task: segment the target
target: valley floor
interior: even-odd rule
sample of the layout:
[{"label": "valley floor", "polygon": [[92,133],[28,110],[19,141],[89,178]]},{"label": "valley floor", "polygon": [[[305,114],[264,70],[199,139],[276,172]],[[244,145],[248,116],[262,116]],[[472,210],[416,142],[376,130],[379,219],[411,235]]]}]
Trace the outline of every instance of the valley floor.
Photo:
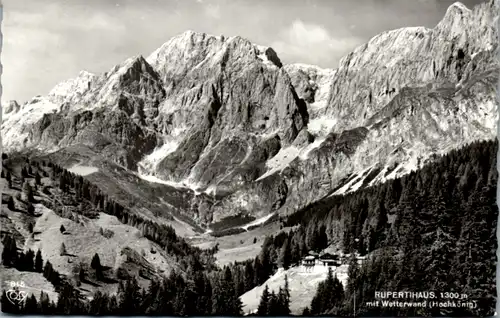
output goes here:
[{"label": "valley floor", "polygon": [[[219,244],[219,250],[216,255],[218,265],[223,266],[237,261],[239,262],[255,258],[260,252],[265,237],[269,235],[269,233],[277,233],[281,231],[280,226],[277,222],[273,222],[273,223],[241,233],[233,235],[218,237],[214,237],[208,234],[205,234],[191,237],[188,241],[193,245],[203,249],[207,249]],[[287,231],[287,228],[283,228],[282,231]]]}]

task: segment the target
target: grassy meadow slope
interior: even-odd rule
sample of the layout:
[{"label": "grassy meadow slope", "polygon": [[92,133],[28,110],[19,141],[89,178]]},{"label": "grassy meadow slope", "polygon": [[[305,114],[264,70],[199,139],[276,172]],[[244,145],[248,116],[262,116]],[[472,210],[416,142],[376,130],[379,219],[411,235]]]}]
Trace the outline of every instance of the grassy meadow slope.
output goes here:
[{"label": "grassy meadow slope", "polygon": [[[42,166],[32,169],[32,174],[24,178],[25,184],[22,185],[22,168],[27,163],[22,160],[4,160],[1,182],[3,190],[1,216],[0,220],[2,239],[7,235],[14,236],[18,250],[25,252],[30,249],[35,252],[40,249],[44,262],[49,260],[56,271],[63,275],[67,280],[75,283],[82,294],[89,296],[96,290],[113,293],[117,290],[119,276],[130,275],[137,276],[140,286],[147,287],[151,278],[160,274],[167,274],[178,265],[176,260],[157,244],[144,237],[140,230],[132,226],[124,224],[114,216],[100,212],[84,215],[77,212],[78,205],[89,204],[84,200],[78,201],[59,190],[56,183],[49,176],[51,168]],[[54,287],[39,273],[19,270],[3,266],[1,270],[5,280],[23,281],[37,295],[42,290],[54,293]],[[100,280],[96,279],[94,271],[90,266],[91,259],[97,253],[104,268],[105,278]],[[33,197],[31,202],[26,198],[26,182],[33,188]],[[80,269],[83,269],[86,279],[79,280]],[[8,172],[10,174],[11,186],[5,178]],[[41,176],[37,185],[35,176],[36,172]],[[65,253],[61,253],[61,247],[64,243]],[[0,248],[3,252],[4,245],[0,243]],[[12,200],[14,207],[8,203]],[[34,211],[29,211],[31,205]],[[63,232],[61,226],[65,227]]]}]

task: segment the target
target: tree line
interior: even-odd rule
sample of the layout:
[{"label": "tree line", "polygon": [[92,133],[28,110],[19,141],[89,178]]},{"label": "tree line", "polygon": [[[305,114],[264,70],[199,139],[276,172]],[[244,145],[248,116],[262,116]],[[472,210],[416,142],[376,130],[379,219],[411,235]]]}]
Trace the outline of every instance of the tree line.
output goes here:
[{"label": "tree line", "polygon": [[[196,271],[187,276],[175,271],[161,280],[153,279],[148,288],[142,289],[139,285],[135,277],[120,281],[117,294],[109,295],[99,291],[95,292],[91,301],[84,301],[76,289],[69,284],[60,284],[59,295],[57,301],[52,301],[44,292],[38,299],[32,295],[25,302],[15,305],[9,302],[4,291],[1,300],[3,312],[22,314],[52,314],[107,315],[133,316],[142,315],[183,316],[204,315],[239,316],[243,314],[241,302],[234,286],[232,273],[229,267],[225,267],[224,269],[210,273],[203,271]],[[50,269],[50,264],[45,266]]]},{"label": "tree line", "polygon": [[[357,314],[371,316],[387,315],[402,316],[440,315],[457,316],[486,316],[494,313],[496,299],[496,230],[498,211],[496,200],[498,173],[496,167],[498,144],[497,140],[476,142],[442,156],[422,169],[400,178],[353,193],[321,201],[291,216],[287,221],[288,226],[300,224],[302,228],[326,226],[329,237],[341,237],[345,252],[358,250],[368,254],[368,261],[361,266],[351,262],[343,304],[323,307],[318,314],[336,315],[353,314],[354,297],[358,305]],[[375,300],[375,290],[418,291],[450,291],[468,295],[470,300],[476,300],[479,306],[475,309],[457,308],[424,309],[365,307],[361,304]],[[343,233],[335,233],[335,224],[343,224]]]},{"label": "tree line", "polygon": [[280,286],[277,294],[274,290],[270,292],[269,291],[268,285],[266,285],[261,296],[257,311],[257,316],[286,316],[290,315],[290,290],[289,286],[288,277],[285,275],[283,288]]},{"label": "tree line", "polygon": [[5,235],[2,241],[4,247],[2,253],[2,263],[4,266],[13,267],[21,271],[25,271],[42,272],[43,268],[43,259],[39,248],[35,254],[33,250],[29,249],[26,252],[22,251],[18,251],[16,241],[14,237],[10,235]]}]

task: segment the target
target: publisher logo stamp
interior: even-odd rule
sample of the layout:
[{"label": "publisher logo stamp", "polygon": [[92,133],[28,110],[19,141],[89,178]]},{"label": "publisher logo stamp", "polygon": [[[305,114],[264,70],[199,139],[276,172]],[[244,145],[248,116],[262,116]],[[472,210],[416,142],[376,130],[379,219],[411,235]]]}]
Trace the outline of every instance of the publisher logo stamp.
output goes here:
[{"label": "publisher logo stamp", "polygon": [[7,281],[8,290],[6,290],[6,296],[9,301],[14,305],[19,305],[25,301],[28,295],[28,293],[24,290],[22,289],[26,288],[26,286],[23,281]]}]

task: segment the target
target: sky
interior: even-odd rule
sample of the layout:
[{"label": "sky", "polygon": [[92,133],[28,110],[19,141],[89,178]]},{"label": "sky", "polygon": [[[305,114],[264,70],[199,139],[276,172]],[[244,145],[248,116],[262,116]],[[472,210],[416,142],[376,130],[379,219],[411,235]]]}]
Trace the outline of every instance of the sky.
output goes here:
[{"label": "sky", "polygon": [[[324,68],[337,68],[339,59],[380,32],[407,26],[420,26],[433,27],[438,23],[454,0],[194,0],[3,0],[3,19],[1,27],[3,38],[1,55],[2,71],[2,101],[14,99],[21,103],[37,95],[45,95],[59,82],[76,77],[81,70],[97,73],[105,72],[130,57],[140,55],[147,56],[174,36],[189,30],[216,35],[242,36],[259,45],[271,46],[278,54],[283,63],[302,63],[319,65]],[[463,0],[464,4],[470,8],[483,0]]]}]

